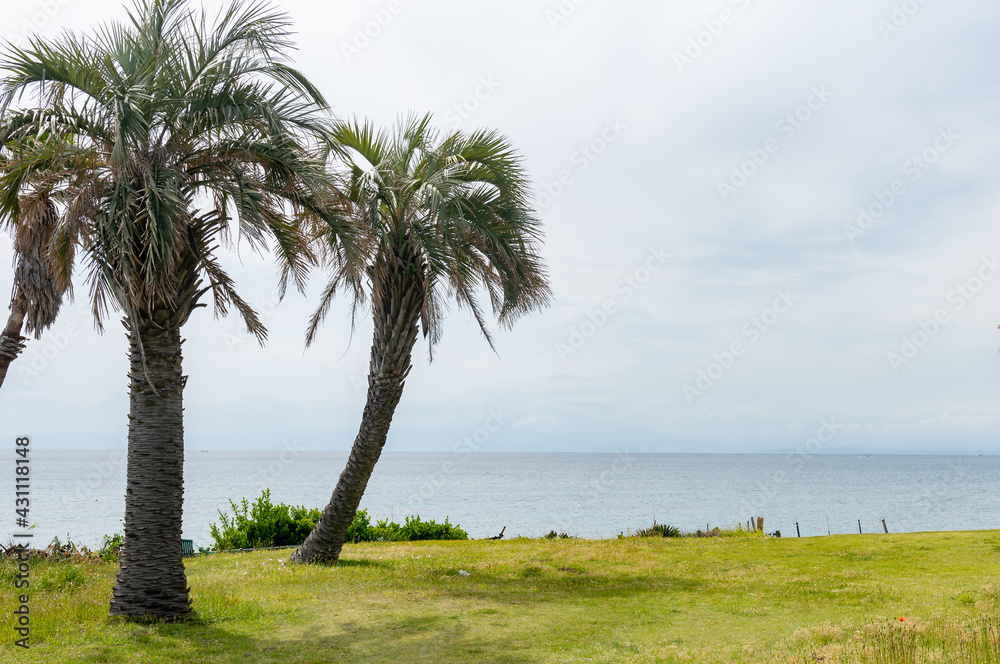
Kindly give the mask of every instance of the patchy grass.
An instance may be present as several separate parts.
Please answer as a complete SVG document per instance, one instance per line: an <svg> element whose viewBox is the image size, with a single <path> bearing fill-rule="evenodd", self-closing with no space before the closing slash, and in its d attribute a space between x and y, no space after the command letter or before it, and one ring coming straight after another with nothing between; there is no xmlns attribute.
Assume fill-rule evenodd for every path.
<svg viewBox="0 0 1000 664"><path fill-rule="evenodd" d="M28 652L14 648L12 630L4 628L0 661L37 662L384 662L607 662L942 662L1000 663L1000 532L964 532L803 538L635 538L601 541L568 539L362 544L345 547L343 562L335 567L289 565L281 552L215 555L188 560L187 566L197 618L184 624L136 625L107 617L107 605L117 566L103 562L32 561L32 647ZM12 561L0 567L0 601L7 626L14 601Z"/></svg>

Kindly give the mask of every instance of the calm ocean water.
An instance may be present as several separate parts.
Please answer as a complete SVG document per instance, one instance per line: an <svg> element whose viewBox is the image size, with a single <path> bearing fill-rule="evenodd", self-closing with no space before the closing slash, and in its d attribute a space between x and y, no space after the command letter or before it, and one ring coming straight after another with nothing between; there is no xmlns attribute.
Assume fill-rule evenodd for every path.
<svg viewBox="0 0 1000 664"><path fill-rule="evenodd" d="M391 517L398 521L411 514L460 524L473 537L493 536L506 526L506 535L540 536L553 529L589 538L604 538L651 525L654 520L687 529L733 525L758 515L765 517L765 529L794 537L796 521L807 537L830 533L857 533L859 519L865 532L880 532L883 517L892 532L1000 528L1000 457L708 455L514 454L386 453L377 467L362 505L375 518ZM201 452L188 450L185 473L184 536L202 547L211 545L209 526L231 499L254 498L270 487L273 501L324 507L345 461L346 453L296 452ZM124 451L34 451L32 455L32 513L36 545L45 545L55 536L94 545L104 534L122 530L126 465ZM0 539L13 532L13 473L4 472L0 481L0 496L6 496L11 513L0 528ZM13 451L6 451L4 467L13 468Z"/></svg>

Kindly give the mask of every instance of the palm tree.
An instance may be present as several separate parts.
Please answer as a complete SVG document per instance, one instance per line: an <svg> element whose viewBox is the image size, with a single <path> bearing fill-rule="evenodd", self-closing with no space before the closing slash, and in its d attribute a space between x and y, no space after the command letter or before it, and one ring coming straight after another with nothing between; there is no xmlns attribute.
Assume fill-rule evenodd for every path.
<svg viewBox="0 0 1000 664"><path fill-rule="evenodd" d="M477 294L485 290L500 325L511 326L518 317L547 305L550 295L544 264L537 251L542 231L530 205L526 174L507 140L495 132L453 133L438 140L429 116L403 121L392 134L355 122L337 123L332 133L332 149L338 164L332 176L337 187L349 200L344 221L364 233L367 243L359 260L346 255L334 236L329 236L324 256L333 274L307 332L307 345L311 343L338 290L348 289L356 306L370 301L374 325L367 399L359 431L346 466L318 523L291 559L297 562L332 562L338 559L347 531L384 446L394 411L401 397L419 327L429 339L431 352L439 340L446 301L451 298L471 311L492 348L493 344Z"/></svg>
<svg viewBox="0 0 1000 664"><path fill-rule="evenodd" d="M34 39L23 49L8 46L0 65L7 74L0 84L0 141L7 146L41 135L44 146L12 157L4 177L24 197L40 186L57 192L62 201L52 252L68 275L75 246L86 260L93 311L99 326L113 308L122 312L129 345L130 405L124 547L109 610L113 615L175 619L191 612L181 546L183 487L182 328L209 291L219 316L234 308L262 343L267 333L253 309L239 296L216 256L220 245L232 245L234 236L258 251L273 245L281 267L281 290L291 281L301 288L311 257L303 230L306 221L323 219L334 243L343 233L331 211L334 198L317 140L329 127L323 96L286 61L291 45L288 18L264 3L235 0L213 22L181 0L137 0L126 23L109 23L92 36L65 35L55 40ZM0 210L8 218L18 218L17 197L7 196ZM11 108L22 95L39 97L38 108Z"/></svg>
<svg viewBox="0 0 1000 664"><path fill-rule="evenodd" d="M42 193L30 200L21 201L19 207L21 212L17 221L13 224L15 264L13 293L9 307L10 312L7 322L0 335L0 386L2 386L10 365L18 356L23 349L26 337L22 336L22 330L38 339L42 332L54 323L69 285L68 280L60 279L57 271L49 257L49 250L58 218L55 206L46 193Z"/></svg>

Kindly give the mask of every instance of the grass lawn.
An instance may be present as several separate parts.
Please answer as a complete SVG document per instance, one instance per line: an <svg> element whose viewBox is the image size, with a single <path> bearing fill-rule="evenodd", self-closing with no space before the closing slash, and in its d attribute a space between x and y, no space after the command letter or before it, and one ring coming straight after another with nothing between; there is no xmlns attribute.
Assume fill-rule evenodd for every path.
<svg viewBox="0 0 1000 664"><path fill-rule="evenodd" d="M894 662L929 661L1000 662L1000 531L771 539L756 537L606 540L527 540L368 544L345 547L343 562L335 567L289 565L286 551L212 555L188 560L187 569L197 618L189 623L137 625L106 617L116 565L33 560L31 594L31 650L15 649L10 617L15 603L12 560L0 567L0 596L4 626L0 662L337 662L394 663L509 662Z"/></svg>

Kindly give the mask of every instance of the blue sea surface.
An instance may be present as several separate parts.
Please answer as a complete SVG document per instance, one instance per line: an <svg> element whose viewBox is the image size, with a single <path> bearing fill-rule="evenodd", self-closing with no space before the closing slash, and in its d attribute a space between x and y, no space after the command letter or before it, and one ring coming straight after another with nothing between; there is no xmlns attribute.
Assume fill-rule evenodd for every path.
<svg viewBox="0 0 1000 664"><path fill-rule="evenodd" d="M797 521L802 536L859 532L881 532L883 517L891 532L1000 529L1000 457L681 454L523 454L385 453L376 468L363 501L373 519L390 518L399 521L409 515L458 523L474 538L494 536L506 526L506 536L540 536L552 530L589 538L609 538L657 523L668 523L686 530L733 526L762 515L767 531L795 537ZM347 459L347 452L308 452L289 450L271 452L187 451L185 467L184 536L205 547L212 545L208 525L218 520L218 510L229 510L229 499L254 498L270 488L273 501L323 508ZM31 514L35 545L44 546L56 536L95 546L103 535L122 531L126 474L125 451L31 451ZM0 481L0 496L8 496L9 515L0 526L0 539L20 530L15 525L13 472L6 472ZM13 452L8 450L6 467L13 468Z"/></svg>

